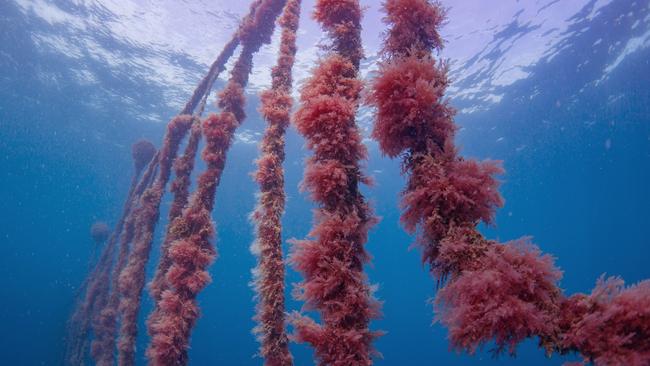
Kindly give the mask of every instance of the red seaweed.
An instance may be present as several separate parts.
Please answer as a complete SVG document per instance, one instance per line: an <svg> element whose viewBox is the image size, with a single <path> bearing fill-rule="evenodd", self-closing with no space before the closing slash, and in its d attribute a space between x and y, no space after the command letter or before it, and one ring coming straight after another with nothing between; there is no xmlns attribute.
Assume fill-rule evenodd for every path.
<svg viewBox="0 0 650 366"><path fill-rule="evenodd" d="M556 285L562 274L554 265L553 257L542 255L539 249L526 240L519 240L505 245L489 245L483 255L477 258L471 265L475 269L469 269L440 289L436 298L440 322L449 329L451 345L456 348L473 354L480 345L495 340L497 354L506 349L513 354L518 343L527 338L537 336L544 340L552 338L556 329L556 315L559 309L558 300L560 292Z"/></svg>
<svg viewBox="0 0 650 366"><path fill-rule="evenodd" d="M170 190L173 194L173 200L169 212L169 223L173 222L181 213L188 201L191 182L191 174L193 170L199 143L202 135L200 121L197 117L192 125L189 139L184 152L182 156L177 158L174 162L174 167L175 179L171 182ZM149 290L154 300L158 300L162 291L167 287L164 278L164 274L169 266L170 262L168 255L168 249L172 239L176 235L168 233L172 226L169 226L165 240L161 246L161 255L154 278L149 284Z"/></svg>
<svg viewBox="0 0 650 366"><path fill-rule="evenodd" d="M151 143L139 141L132 148L135 172L120 219L110 236L107 225L95 224L90 232L97 244L107 241L97 263L81 287L82 295L69 322L66 363L83 365L93 329L91 355L98 365L114 365L118 323L117 364L134 365L137 322L145 276L161 204L173 169L175 176L170 188L173 198L158 267L149 288L155 305L146 323L152 340L146 352L151 365L187 365L190 334L201 312L196 297L211 280L208 268L217 256L212 217L216 194L235 131L246 119L244 90L252 69L252 56L271 38L279 12L282 31L277 65L272 69L272 87L261 94L261 113L267 124L254 177L260 188L259 202L252 215L257 237L252 249L258 256L254 285L257 292L256 333L265 366L289 366L294 363L288 348L289 340L311 343L319 366L369 366L378 354L372 343L382 332L370 330L370 321L380 315L380 306L363 268L371 259L365 248L369 230L378 221L359 188L371 182L362 169L367 152L355 120L363 86L358 74L363 51L360 35L362 10L358 0L317 0L313 16L327 33L332 43L303 87L294 123L310 150L301 187L316 204L313 227L305 240L294 240L289 262L305 277L294 289L294 298L304 301L303 310L318 312L318 321L295 311L289 318L295 333L286 336L284 269L281 220L285 204L284 179L285 133L290 121L292 77L301 0L255 0L238 29L206 73L180 114L170 121L161 149L157 152ZM406 184L401 196L401 223L411 233L439 287L434 302L435 320L448 328L451 348L472 354L487 344L495 344L494 354L505 352L515 355L519 342L535 337L546 353L577 353L583 357L583 364L644 366L650 364L650 279L626 288L621 278L600 279L591 294L565 295L558 285L562 275L554 260L525 238L502 244L486 239L478 229L480 224L493 224L496 210L504 204L496 177L504 172L499 161L478 161L461 156L455 144L455 111L444 96L449 83L447 64L433 57L445 44L439 32L447 12L433 0L386 0L383 6L389 28L385 36L379 68L365 101L376 110L372 135L384 155L401 158ZM211 87L238 45L242 48L225 88L217 95L220 112L200 121ZM206 137L202 157L207 166L198 179L196 190L190 195L191 177L201 136ZM182 157L176 154L189 130L190 135Z"/></svg>
<svg viewBox="0 0 650 366"><path fill-rule="evenodd" d="M296 32L299 21L301 0L288 0L278 22L282 29L280 48L277 64L272 70L272 87L261 94L261 114L268 123L260 148L260 157L257 162L258 168L254 177L260 188L258 204L252 216L256 229L256 240L251 250L258 256L258 263L255 272L254 285L258 301L255 319L258 323L254 330L261 344L259 352L267 366L291 366L293 362L288 346L289 341L285 330L285 275L282 248L282 231L281 220L285 203L283 164L285 155L284 146L284 138L286 129L289 124L292 103L291 90L292 83L291 72L296 51Z"/></svg>
<svg viewBox="0 0 650 366"><path fill-rule="evenodd" d="M175 117L169 122L166 135L159 156L159 172L151 187L147 188L142 194L139 205L134 213L135 219L133 241L126 265L119 274L118 285L118 290L120 294L119 310L120 320L120 327L118 343L118 365L133 365L135 361L135 342L137 334L137 318L140 306L141 293L145 282L145 267L148 260L153 239L153 233L159 216L160 202L170 175L172 164L182 139L191 125L194 118L190 115L180 115Z"/></svg>
<svg viewBox="0 0 650 366"><path fill-rule="evenodd" d="M158 307L162 292L169 288L165 275L171 264L171 260L169 256L169 248L172 242L184 234L178 229L186 226L179 224L173 225L180 217L189 199L189 192L191 181L190 177L193 170L200 140L202 136L201 124L198 119L192 125L189 139L182 157L178 158L174 163L175 178L171 185L170 190L174 196L169 213L169 222L161 249L161 255L153 278L149 285L149 290L155 306L147 320L148 333L153 334L152 326L157 322L160 311ZM225 64L232 55L240 41L240 33L243 28L254 15L261 1L256 1L251 5L249 13L241 24L240 28L226 45L217 59L213 64L207 76L202 80L201 85L207 83L209 89L219 75L225 68ZM198 105L194 115L200 117L204 111L208 95L207 91ZM189 101L185 109L189 108Z"/></svg>
<svg viewBox="0 0 650 366"><path fill-rule="evenodd" d="M303 274L304 279L293 292L297 299L305 301L305 309L319 311L321 325L306 316L296 313L292 317L295 341L311 343L319 365L372 365L372 356L377 354L371 343L380 333L369 329L370 320L378 316L380 306L373 296L373 290L362 268L370 259L364 247L370 227L377 221L359 189L361 183L369 184L369 179L362 173L361 160L366 159L366 149L355 121L362 84L358 77L358 66L363 53L360 38L361 9L357 0L318 0L314 15L333 40L333 51L322 60L302 89L300 107L295 116L295 126L305 138L314 155L308 159L302 185L318 205L314 215L314 226L306 240L295 240L291 260L295 268Z"/></svg>
<svg viewBox="0 0 650 366"><path fill-rule="evenodd" d="M598 282L595 288L590 295L576 294L566 299L562 304L562 311L560 320L561 338L561 346L566 350L576 350L584 356L586 361L592 361L597 365L627 365L638 366L650 364L650 279L626 288L622 279L614 277L605 280L603 276Z"/></svg>
<svg viewBox="0 0 650 366"><path fill-rule="evenodd" d="M435 299L436 319L449 328L451 347L473 353L485 343L494 342L496 354L507 349L513 355L519 342L537 336L546 352L578 352L595 365L647 365L650 359L650 287L647 281L626 289L620 280L601 281L591 295L578 294L567 298L558 286L561 275L551 256L544 254L525 238L502 245L484 239L477 229L479 222L493 223L495 210L503 205L495 176L503 172L498 162L480 162L460 157L454 143L454 111L443 98L448 82L446 65L433 59L432 51L441 49L443 44L438 30L444 20L445 12L439 3L426 0L387 0L384 6L390 28L386 36L378 74L366 102L376 108L373 136L378 142L382 152L391 157L403 156L403 170L408 180L402 195L402 221L407 231L418 234L417 243L423 250L423 257L441 287Z"/></svg>

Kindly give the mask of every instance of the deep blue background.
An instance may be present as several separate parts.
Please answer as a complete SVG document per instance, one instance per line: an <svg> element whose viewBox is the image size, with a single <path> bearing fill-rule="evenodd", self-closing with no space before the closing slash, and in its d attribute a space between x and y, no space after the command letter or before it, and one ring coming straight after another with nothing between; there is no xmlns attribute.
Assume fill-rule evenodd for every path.
<svg viewBox="0 0 650 366"><path fill-rule="evenodd" d="M559 56L536 64L530 77L504 89L501 103L485 112L458 116L458 142L465 156L503 160L507 173L501 177L506 206L499 211L495 227L483 229L488 236L505 241L530 234L544 251L555 256L565 275L560 285L569 293L590 291L600 274L620 275L630 284L649 277L650 177L650 52L647 48L631 55L602 84L579 91L586 83L597 78L611 58L607 48L634 35L629 23L647 16L644 12L617 23L611 20L629 11L629 1L616 1L599 14L603 21L565 42L567 47ZM97 218L115 222L130 179L130 144L143 136L159 144L165 125L141 121L117 103L108 103L101 110L81 102L91 90L70 80L65 58L39 52L29 39L30 28L42 26L29 21L8 2L0 2L0 184L0 279L0 348L3 365L57 365L61 361L66 319L73 307L75 290L84 278L93 244L87 230ZM449 351L444 328L431 324L433 316L428 300L435 294L435 284L421 263L418 251L408 249L412 240L399 226L398 196L403 184L398 163L382 157L372 142L367 170L377 183L366 191L382 221L372 231L367 248L375 258L367 270L371 281L379 285L377 296L384 302L382 318L373 323L373 328L388 331L375 344L384 357L376 365L449 365L497 364L558 365L561 359L547 360L532 340L521 346L516 359L505 356L495 360L486 350L472 357ZM218 226L219 260L210 268L214 281L199 297L203 314L192 336L191 364L258 365L262 362L254 356L257 345L252 335L253 293L249 285L255 260L249 251L253 231L247 218L255 203L255 186L249 177L257 152L256 145L236 144L232 149L218 196L214 217ZM311 224L310 204L298 189L305 153L302 140L293 130L289 133L286 162L288 202L284 221L286 238L304 238ZM96 66L102 82L126 93L137 87L139 95L161 113L161 92L116 79ZM250 98L247 128L262 130L263 124L255 110L257 99ZM312 364L308 346L291 345L298 365ZM139 340L139 360L144 363L145 336ZM57 83L42 79L43 72L57 75ZM301 277L290 271L288 282L297 282ZM288 310L298 310L301 304L289 301ZM577 66L587 58L591 62L578 70ZM145 295L145 314L150 308L149 298ZM175 111L167 110L162 115L172 116Z"/></svg>

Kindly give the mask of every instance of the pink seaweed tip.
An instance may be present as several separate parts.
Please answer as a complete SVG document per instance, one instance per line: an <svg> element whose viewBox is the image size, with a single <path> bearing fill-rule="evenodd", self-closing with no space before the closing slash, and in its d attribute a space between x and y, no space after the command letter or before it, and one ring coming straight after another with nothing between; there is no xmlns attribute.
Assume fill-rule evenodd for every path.
<svg viewBox="0 0 650 366"><path fill-rule="evenodd" d="M591 295L577 294L563 300L560 321L560 328L563 333L561 337L561 345L564 349L577 351L584 357L586 362L592 362L596 365L608 365L645 366L650 365L650 280L646 280L632 286L625 287L622 279L615 277L605 279L601 277Z"/></svg>

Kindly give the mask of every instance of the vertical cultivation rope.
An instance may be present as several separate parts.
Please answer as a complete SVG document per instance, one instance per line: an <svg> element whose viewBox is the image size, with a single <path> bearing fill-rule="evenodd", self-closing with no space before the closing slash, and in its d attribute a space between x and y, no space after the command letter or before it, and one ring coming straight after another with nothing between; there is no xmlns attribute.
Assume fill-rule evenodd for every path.
<svg viewBox="0 0 650 366"><path fill-rule="evenodd" d="M172 224L171 232L178 233L177 239L172 242L169 248L170 265L165 275L169 288L162 292L156 306L157 312L150 321L149 328L152 338L147 353L151 363L155 365L184 365L188 363L187 352L190 334L199 314L196 296L206 286L210 279L207 268L216 256L216 251L210 241L214 234L214 228L211 218L215 195L225 164L226 154L232 142L235 130L244 119L244 88L247 83L252 66L252 56L265 43L269 43L274 27L275 21L285 4L284 0L263 0L257 2L254 14L243 23L240 32L241 53L233 69L231 78L219 97L220 114L209 116L203 123L203 131L206 141L206 147L201 155L207 166L206 170L200 175L197 188L184 212Z"/></svg>
<svg viewBox="0 0 650 366"><path fill-rule="evenodd" d="M647 365L650 361L650 280L626 289L620 279L600 281L591 296L580 294L566 298L557 285L562 273L554 266L554 258L544 254L526 238L502 245L485 239L476 229L479 222L491 223L496 209L503 204L494 175L502 173L499 164L490 161L480 162L460 157L454 143L454 111L443 98L448 82L446 66L433 60L432 51L442 49L442 40L438 32L445 15L439 3L426 0L388 0L383 4L389 29L384 45L384 57L367 102L377 109L373 135L384 154L391 157L404 156L403 166L408 181L402 195L402 222L410 233L418 232L417 244L423 249L423 258L442 287L436 297L437 320L449 328L451 344L454 348L472 353L488 342L495 342L497 353L506 350L513 354L521 341L529 337L538 337L546 353L579 351L587 361L600 365Z"/></svg>
<svg viewBox="0 0 650 366"><path fill-rule="evenodd" d="M158 220L161 199L170 176L172 162L176 155L181 142L193 120L192 115L180 115L173 118L168 125L166 136L160 151L159 160L159 172L152 186L146 189L141 198L139 207L135 213L135 232L132 246L127 263L119 275L118 288L120 295L119 311L121 320L118 344L118 365L133 365L135 360L135 342L137 334L137 316L139 311L141 294L145 281L145 272L146 264L149 258L155 226Z"/></svg>
<svg viewBox="0 0 650 366"><path fill-rule="evenodd" d="M317 0L314 16L333 39L333 51L322 60L302 89L301 106L294 119L298 131L307 139L307 146L313 150L313 155L307 162L303 185L318 205L314 218L315 223L308 240L295 241L291 261L305 278L294 293L297 298L304 301L306 309L319 311L321 324L305 316L294 314L292 321L296 331L295 340L310 343L314 348L319 365L352 366L371 366L373 351L372 342L380 333L369 330L369 321L379 315L379 303L374 299L362 267L370 259L364 247L369 229L377 221L358 188L361 183L369 184L369 180L361 170L361 161L366 158L366 150L354 119L362 86L358 76L358 67L363 54L360 37L361 10L357 0Z"/></svg>
<svg viewBox="0 0 650 366"><path fill-rule="evenodd" d="M299 21L301 0L289 0L286 4L279 22L282 28L280 48L277 64L272 70L272 85L270 89L262 93L260 111L267 123L267 127L260 146L260 157L257 162L258 169L254 177L260 188L258 204L252 216L256 229L256 240L251 250L258 256L258 264L254 274L254 283L258 299L256 319L258 324L254 330L261 344L260 351L266 366L289 366L293 364L292 358L288 348L288 340L285 327L285 308L284 285L285 275L282 248L282 233L281 220L285 203L283 164L285 156L285 132L290 120L292 101L291 93L292 81L291 73L296 52L296 33Z"/></svg>
<svg viewBox="0 0 650 366"><path fill-rule="evenodd" d="M173 199L169 213L169 221L170 223L178 217L187 203L189 196L189 190L191 183L191 174L193 170L199 143L202 135L200 121L197 116L192 124L190 135L184 152L182 156L176 159L174 166L175 178L171 185L170 190L173 194ZM174 236L169 234L170 226L166 235L165 240L161 246L161 255L155 275L149 286L151 294L154 300L158 300L161 293L165 287L164 274L169 265L168 251L170 237Z"/></svg>
<svg viewBox="0 0 650 366"><path fill-rule="evenodd" d="M378 109L373 134L383 152L392 157L404 155L403 165L408 181L402 195L402 222L409 232L419 232L417 242L423 251L423 257L442 286L436 298L440 321L450 328L450 339L454 347L472 352L481 344L495 338L497 352L508 348L514 352L514 346L524 338L537 334L544 342L552 336L554 319L560 294L556 284L562 274L554 267L552 257L542 255L536 247L524 240L505 246L485 240L476 227L480 221L491 223L496 209L503 204L494 175L502 172L498 163L490 161L480 162L460 157L454 143L455 126L453 118L455 112L443 97L449 83L446 65L435 62L431 51L443 48L438 31L446 15L438 3L432 3L427 0L389 0L385 3L386 21L390 26L384 45L384 60L380 65L379 75L374 82L369 101ZM462 279L465 274L472 272L471 283ZM490 271L483 271L484 265L490 261Z"/></svg>
<svg viewBox="0 0 650 366"><path fill-rule="evenodd" d="M156 271L153 279L149 284L149 290L154 302L154 309L147 320L147 327L150 334L150 325L155 323L158 312L157 305L161 294L168 286L164 275L171 263L169 256L169 247L171 243L179 233L172 232L172 224L181 214L183 209L187 203L189 196L189 190L191 183L191 174L193 170L200 140L202 135L199 116L195 116L191 129L190 136L183 155L177 159L174 163L175 178L171 185L170 189L174 196L169 213L169 222L164 240L160 247L160 256Z"/></svg>
<svg viewBox="0 0 650 366"><path fill-rule="evenodd" d="M159 302L161 293L168 287L165 278L165 274L170 265L169 252L169 246L180 233L172 232L173 227L172 223L182 214L182 210L188 203L190 183L190 178L202 133L200 121L196 121L192 126L189 140L184 153L174 164L176 179L172 182L171 189L174 197L169 214L169 222L163 244L161 246L161 253L154 277L148 286L155 305ZM209 91L218 76L225 68L225 64L232 56L239 42L241 29L253 17L261 1L256 1L251 4L249 13L244 17L240 26L210 69L210 73L205 77L203 82L209 83ZM209 92L206 92L199 103L194 115L198 117L202 115L206 105ZM147 321L148 326L155 321L159 309L154 309Z"/></svg>

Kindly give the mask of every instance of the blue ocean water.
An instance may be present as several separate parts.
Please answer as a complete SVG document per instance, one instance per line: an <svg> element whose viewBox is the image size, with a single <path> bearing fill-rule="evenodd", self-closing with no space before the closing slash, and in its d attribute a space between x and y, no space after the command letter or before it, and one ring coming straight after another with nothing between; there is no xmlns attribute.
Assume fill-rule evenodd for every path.
<svg viewBox="0 0 650 366"><path fill-rule="evenodd" d="M163 2L152 5L141 1L0 0L0 190L3 194L0 218L0 310L2 365L61 365L63 356L66 319L72 310L77 289L85 277L93 247L88 228L96 219L115 224L128 188L131 169L130 144L143 137L160 146L165 122L178 111L176 100L186 98L207 67L198 49L215 55L223 42L195 44L186 48L158 47L158 39L141 31L149 22L159 22L165 7L187 6L198 19L194 28L168 25L169 34L201 32L206 23L211 31L229 34L248 5ZM569 293L590 291L601 274L620 275L630 284L650 277L650 210L650 4L645 0L543 1L503 1L504 12L514 14L510 19L486 18L493 13L471 12L471 3L481 7L481 1L444 1L451 9L447 27L447 48L455 83L450 91L451 103L459 109L457 142L466 157L501 159L507 172L501 177L505 205L498 213L495 226L482 228L486 236L504 241L530 235L543 251L554 255L565 274L560 285ZM574 356L546 358L533 339L520 346L516 358L505 355L493 359L488 347L475 355L459 354L449 349L446 330L433 322L433 312L428 300L435 295L435 283L420 260L419 252L408 249L413 240L399 225L398 195L403 186L399 163L383 157L370 140L367 170L377 183L364 191L382 221L372 230L367 247L374 260L366 270L383 304L383 316L371 325L388 333L375 343L383 357L376 360L376 365L558 365ZM214 281L199 297L202 315L192 335L191 364L260 365L253 335L253 293L249 285L255 260L248 249L253 239L249 215L254 206L256 188L250 177L263 124L256 110L258 103L254 79L247 104L248 119L231 152L218 194L214 218L217 224L219 258L210 270ZM290 129L287 141L286 184L288 199L284 222L284 238L305 238L311 224L311 202L299 189L306 152L303 139ZM374 38L382 29L377 0L366 1L367 70L372 71ZM473 21L487 26L477 28L487 41L468 54L453 45L472 39L472 32L455 26ZM290 345L298 366L314 364L307 345ZM274 59L270 48L256 62L256 75L263 79ZM305 1L303 43L312 44L309 31L317 27L307 18L314 1ZM142 330L138 342L138 364L145 364L146 331ZM217 7L214 24L203 19L202 7ZM129 15L143 22L136 30L129 29ZM146 293L141 323L152 306ZM366 131L372 120L363 113L359 121ZM287 283L299 282L300 275L289 270ZM313 65L306 61L297 65L299 75ZM287 310L300 310L301 303L291 300ZM165 196L160 231L170 199ZM154 250L149 274L159 254ZM561 12L570 5L577 9L572 13ZM545 24L560 24L541 31Z"/></svg>

